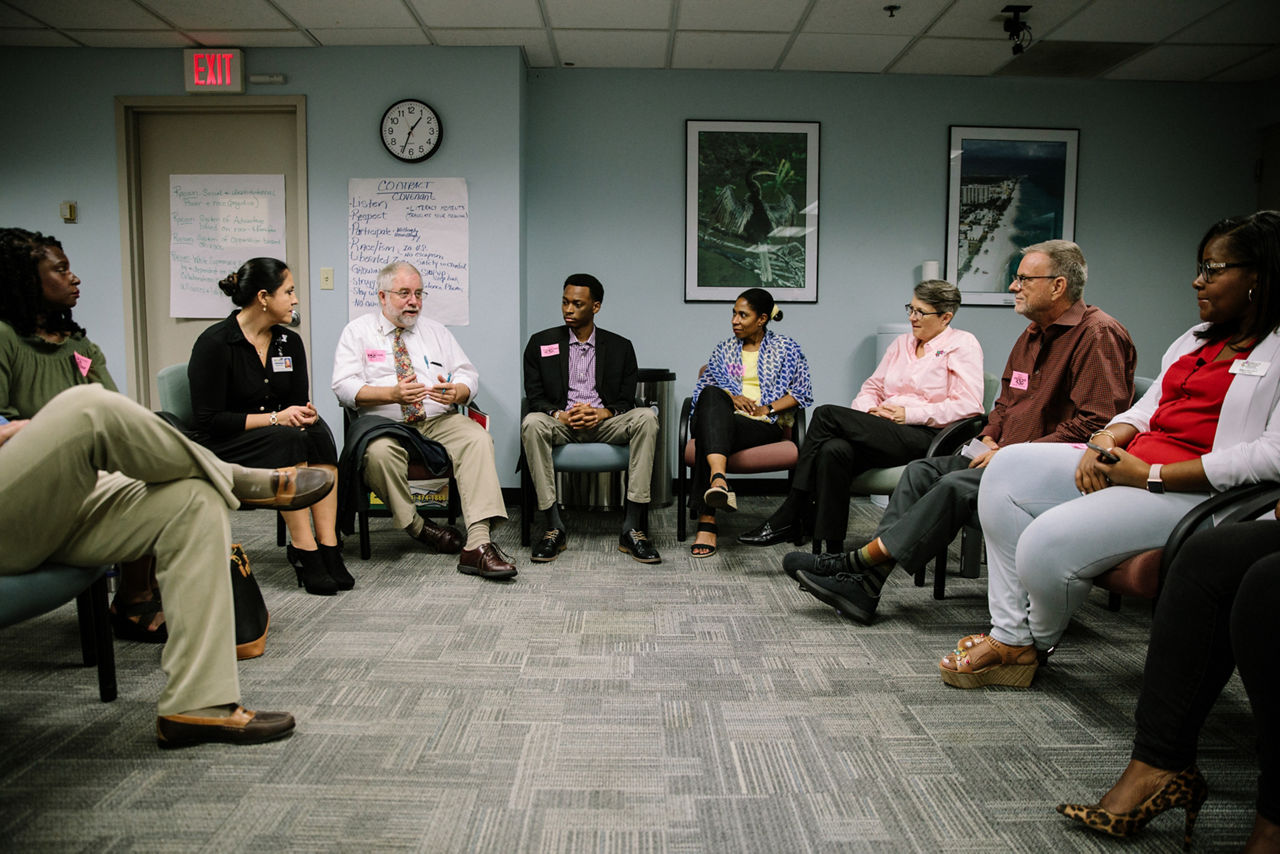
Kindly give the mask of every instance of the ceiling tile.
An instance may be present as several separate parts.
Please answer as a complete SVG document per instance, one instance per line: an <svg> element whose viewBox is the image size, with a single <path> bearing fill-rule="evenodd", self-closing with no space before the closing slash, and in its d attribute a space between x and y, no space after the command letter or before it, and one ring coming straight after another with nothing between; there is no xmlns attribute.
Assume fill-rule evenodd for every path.
<svg viewBox="0 0 1280 854"><path fill-rule="evenodd" d="M1002 28L1003 22L1011 16L1000 11L1008 4L1008 0L956 0L955 4L940 18L928 32L928 36L989 39L1006 37ZM1035 37L1046 34L1061 23L1066 17L1086 4L1089 0L1029 0L1022 5L1029 5L1033 7L1023 18L1030 26Z"/></svg>
<svg viewBox="0 0 1280 854"><path fill-rule="evenodd" d="M327 29L347 27L356 27L372 29L417 27L417 22L401 0L361 0L357 4L347 0L275 0L276 5L300 25L309 29Z"/></svg>
<svg viewBox="0 0 1280 854"><path fill-rule="evenodd" d="M15 47L77 47L75 42L53 30L45 29L0 29L0 45Z"/></svg>
<svg viewBox="0 0 1280 854"><path fill-rule="evenodd" d="M887 3L868 3L864 0L817 0L803 28L803 32L913 36L924 30L951 0L913 0L909 2L897 1L903 8L897 10L892 18L881 8Z"/></svg>
<svg viewBox="0 0 1280 854"><path fill-rule="evenodd" d="M195 46L190 39L173 30L156 31L152 30L139 31L117 30L69 30L66 34L90 47L115 48L188 48Z"/></svg>
<svg viewBox="0 0 1280 854"><path fill-rule="evenodd" d="M722 30L789 33L795 30L809 0L680 0L677 26L679 30Z"/></svg>
<svg viewBox="0 0 1280 854"><path fill-rule="evenodd" d="M428 28L442 27L455 28L540 28L544 26L537 0L408 0Z"/></svg>
<svg viewBox="0 0 1280 854"><path fill-rule="evenodd" d="M81 28L125 29L139 30L165 28L165 23L129 0L96 0L90 4L82 0L9 0L13 6L28 13L43 23L64 29Z"/></svg>
<svg viewBox="0 0 1280 854"><path fill-rule="evenodd" d="M187 33L203 46L248 47L313 47L314 43L301 32L294 30L213 30L207 31L191 30Z"/></svg>
<svg viewBox="0 0 1280 854"><path fill-rule="evenodd" d="M1228 45L1179 45L1167 44L1158 46L1122 65L1105 75L1108 79L1126 79L1182 81L1207 79L1217 73L1260 54L1262 50L1256 47Z"/></svg>
<svg viewBox="0 0 1280 854"><path fill-rule="evenodd" d="M218 0L214 3L207 0L146 0L150 8L180 28L208 30L240 30L262 28L285 28L293 25L264 0Z"/></svg>
<svg viewBox="0 0 1280 854"><path fill-rule="evenodd" d="M668 36L667 31L644 31L628 30L620 31L596 30L556 29L553 33L561 62L579 67L610 67L659 68L665 66Z"/></svg>
<svg viewBox="0 0 1280 854"><path fill-rule="evenodd" d="M685 32L676 33L672 61L672 68L772 70L778 61L790 35L784 33L753 33Z"/></svg>
<svg viewBox="0 0 1280 854"><path fill-rule="evenodd" d="M888 70L892 73L934 74L970 76L990 75L1010 61L1012 57L1009 42L1001 40L926 38L916 42L905 56Z"/></svg>
<svg viewBox="0 0 1280 854"><path fill-rule="evenodd" d="M323 45L329 46L384 45L429 45L430 41L420 27L381 28L325 28L309 27L308 31Z"/></svg>
<svg viewBox="0 0 1280 854"><path fill-rule="evenodd" d="M672 0L626 0L622 2L602 2L598 0L544 0L552 28L594 28L611 30L622 29L668 29L671 23L672 9Z"/></svg>
<svg viewBox="0 0 1280 854"><path fill-rule="evenodd" d="M1224 0L1145 0L1139 3L1132 0L1096 0L1093 4L1081 10L1051 32L1035 33L1038 39L1046 37L1054 41L1131 42L1156 42L1164 39L1221 5Z"/></svg>
<svg viewBox="0 0 1280 854"><path fill-rule="evenodd" d="M854 35L811 33L801 33L796 39L783 63L782 68L789 71L827 71L879 73L910 43L910 37L903 35Z"/></svg>
<svg viewBox="0 0 1280 854"><path fill-rule="evenodd" d="M439 45L454 46L482 45L487 46L516 46L523 47L530 67L550 67L554 65L546 32L542 29L433 29L432 34Z"/></svg>
<svg viewBox="0 0 1280 854"><path fill-rule="evenodd" d="M1280 48L1269 50L1262 54L1214 75L1210 79L1216 82L1247 82L1272 80L1280 75Z"/></svg>
<svg viewBox="0 0 1280 854"><path fill-rule="evenodd" d="M1275 0L1233 0L1195 24L1176 34L1170 41L1195 44L1251 42L1258 44L1264 43L1275 44L1280 41L1280 3Z"/></svg>

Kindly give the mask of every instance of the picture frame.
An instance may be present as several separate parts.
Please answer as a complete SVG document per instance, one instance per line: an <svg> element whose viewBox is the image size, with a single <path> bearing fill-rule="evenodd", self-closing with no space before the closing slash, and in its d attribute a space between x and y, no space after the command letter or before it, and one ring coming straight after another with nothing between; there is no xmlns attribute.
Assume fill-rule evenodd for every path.
<svg viewBox="0 0 1280 854"><path fill-rule="evenodd" d="M685 302L732 302L745 289L760 286L770 291L776 302L817 303L820 122L725 121L686 120L686 233Z"/></svg>
<svg viewBox="0 0 1280 854"><path fill-rule="evenodd" d="M1014 306L1014 295L1007 290L1020 261L1022 248L1049 239L1074 240L1079 130L1069 129L957 126L950 126L946 277L961 290L963 304Z"/></svg>

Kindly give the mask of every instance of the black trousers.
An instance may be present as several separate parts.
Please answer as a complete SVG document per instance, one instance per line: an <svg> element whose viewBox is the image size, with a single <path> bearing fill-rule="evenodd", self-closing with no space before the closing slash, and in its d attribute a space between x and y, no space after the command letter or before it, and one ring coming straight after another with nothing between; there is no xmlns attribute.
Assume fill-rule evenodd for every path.
<svg viewBox="0 0 1280 854"><path fill-rule="evenodd" d="M1172 564L1156 610L1135 718L1137 729L1132 757L1164 770L1180 770L1194 762L1199 734L1209 711L1237 665L1258 726L1259 783L1256 810L1270 821L1280 823L1280 738L1275 729L1280 717L1280 695L1273 669L1274 622L1280 610L1280 521L1258 521L1221 526L1198 533L1188 540Z"/></svg>
<svg viewBox="0 0 1280 854"><path fill-rule="evenodd" d="M836 405L822 405L815 410L805 433L792 488L811 493L815 504L814 540L844 541L847 530L850 484L856 475L868 469L901 465L924 456L938 429L921 425L904 425L867 413Z"/></svg>
<svg viewBox="0 0 1280 854"><path fill-rule="evenodd" d="M968 522L977 518L977 499L984 468L969 469L970 460L962 456L927 457L909 463L891 497L887 508L875 532L899 565L909 572L916 571L949 545L956 535Z"/></svg>
<svg viewBox="0 0 1280 854"><path fill-rule="evenodd" d="M739 450L779 441L783 438L783 431L777 424L736 415L731 396L719 387L705 387L699 396L693 418L692 433L696 441L695 461L692 473L690 507L696 515L713 515L714 511L703 504L702 497L709 485L710 470L706 460L708 454L728 455Z"/></svg>

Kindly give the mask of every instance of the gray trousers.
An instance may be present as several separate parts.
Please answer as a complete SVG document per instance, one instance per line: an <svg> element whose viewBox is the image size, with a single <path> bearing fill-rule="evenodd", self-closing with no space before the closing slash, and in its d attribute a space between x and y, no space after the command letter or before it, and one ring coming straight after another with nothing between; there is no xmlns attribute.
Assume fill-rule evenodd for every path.
<svg viewBox="0 0 1280 854"><path fill-rule="evenodd" d="M627 485L627 498L638 504L649 504L653 461L659 427L656 414L649 407L638 407L606 419L593 428L575 430L544 413L528 413L521 423L521 437L529 473L535 488L537 509L546 510L557 500L552 457L552 447L573 443L597 442L629 446L630 452Z"/></svg>
<svg viewBox="0 0 1280 854"><path fill-rule="evenodd" d="M227 511L240 506L231 491L231 467L128 398L95 384L74 387L53 398L21 431L0 446L0 574L21 574L49 560L87 568L154 555L169 637L160 659L168 680L158 703L158 715L168 715L239 701L231 583L228 568L230 534Z"/></svg>
<svg viewBox="0 0 1280 854"><path fill-rule="evenodd" d="M976 519L979 486L985 469L968 469L969 459L960 455L920 459L909 463L890 498L889 504L875 532L889 552L904 569L914 573L949 545L959 531L970 521Z"/></svg>

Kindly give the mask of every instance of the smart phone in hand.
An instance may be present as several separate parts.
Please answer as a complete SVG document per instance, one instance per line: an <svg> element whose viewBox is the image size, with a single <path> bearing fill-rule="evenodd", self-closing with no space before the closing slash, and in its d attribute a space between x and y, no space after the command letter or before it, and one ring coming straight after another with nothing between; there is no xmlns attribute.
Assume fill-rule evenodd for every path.
<svg viewBox="0 0 1280 854"><path fill-rule="evenodd" d="M1104 448L1092 442L1087 442L1086 446L1097 453L1099 461L1104 463L1113 464L1119 462L1120 458L1109 449Z"/></svg>

